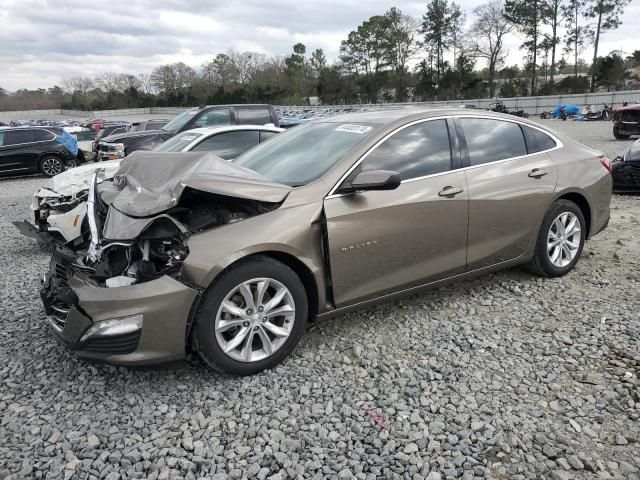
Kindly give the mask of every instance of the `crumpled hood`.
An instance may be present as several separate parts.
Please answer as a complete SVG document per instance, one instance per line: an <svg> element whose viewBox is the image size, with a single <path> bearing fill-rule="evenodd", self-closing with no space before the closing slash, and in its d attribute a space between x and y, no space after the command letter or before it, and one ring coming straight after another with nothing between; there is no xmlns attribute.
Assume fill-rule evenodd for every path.
<svg viewBox="0 0 640 480"><path fill-rule="evenodd" d="M275 203L281 203L291 191L292 187L273 182L254 171L223 159L209 152L184 152L186 153L136 151L121 161L120 166L114 177L114 184L120 191L111 197L111 206L130 217L146 217L159 214L177 205L185 188L226 196Z"/></svg>
<svg viewBox="0 0 640 480"><path fill-rule="evenodd" d="M39 190L37 196L52 196L43 192L47 190L55 192L61 196L71 196L83 191L88 190L90 181L96 170L103 169L105 174L99 175L98 180L102 181L106 179L111 179L119 167L121 160L113 160L111 161L99 162L87 164L67 170L51 178L49 187Z"/></svg>

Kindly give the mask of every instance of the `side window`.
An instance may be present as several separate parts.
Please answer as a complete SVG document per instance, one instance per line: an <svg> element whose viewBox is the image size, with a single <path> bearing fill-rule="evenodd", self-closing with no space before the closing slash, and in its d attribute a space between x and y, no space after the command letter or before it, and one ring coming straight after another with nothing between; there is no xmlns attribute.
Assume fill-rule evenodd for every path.
<svg viewBox="0 0 640 480"><path fill-rule="evenodd" d="M273 123L269 109L263 108L244 108L240 107L236 110L237 124L259 125L263 125Z"/></svg>
<svg viewBox="0 0 640 480"><path fill-rule="evenodd" d="M5 145L5 132L0 131L0 147Z"/></svg>
<svg viewBox="0 0 640 480"><path fill-rule="evenodd" d="M526 155L527 150L523 133L519 125L512 122L491 119L469 118L460 118L468 148L471 166L478 165L519 156Z"/></svg>
<svg viewBox="0 0 640 480"><path fill-rule="evenodd" d="M236 131L218 134L203 141L194 147L191 151L209 151L227 160L235 158L259 143L259 138L258 131L246 130L248 131Z"/></svg>
<svg viewBox="0 0 640 480"><path fill-rule="evenodd" d="M32 142L33 135L32 130L28 129L24 129L22 130L14 130L6 133L5 140L5 145L15 145L26 144Z"/></svg>
<svg viewBox="0 0 640 480"><path fill-rule="evenodd" d="M211 110L205 113L200 116L195 123L195 127L205 127L212 126L227 125L231 124L231 116L230 109L225 108Z"/></svg>
<svg viewBox="0 0 640 480"><path fill-rule="evenodd" d="M165 124L165 122L161 122L163 123L147 123L145 127L145 130L157 130L162 128Z"/></svg>
<svg viewBox="0 0 640 480"><path fill-rule="evenodd" d="M277 135L278 135L278 132L266 131L260 131L260 143L264 142Z"/></svg>
<svg viewBox="0 0 640 480"><path fill-rule="evenodd" d="M521 125L525 133L527 143L528 153L536 153L555 148L556 142L547 134L537 129L527 126Z"/></svg>
<svg viewBox="0 0 640 480"><path fill-rule="evenodd" d="M48 131L44 130L34 130L33 133L33 141L37 142L42 141L49 141L56 137L55 136L55 135Z"/></svg>
<svg viewBox="0 0 640 480"><path fill-rule="evenodd" d="M445 120L434 120L419 123L405 128L394 134L373 150L364 160L361 166L361 170L375 170L379 169L397 171L403 180L415 178L447 171L451 169L451 152L448 128Z"/></svg>

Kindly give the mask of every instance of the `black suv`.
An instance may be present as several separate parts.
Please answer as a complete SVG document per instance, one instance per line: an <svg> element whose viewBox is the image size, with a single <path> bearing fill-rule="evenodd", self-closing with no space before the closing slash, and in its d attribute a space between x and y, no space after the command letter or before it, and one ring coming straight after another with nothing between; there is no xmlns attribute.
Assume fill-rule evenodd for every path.
<svg viewBox="0 0 640 480"><path fill-rule="evenodd" d="M33 173L39 172L50 177L58 174L70 167L76 167L77 143L71 135L61 129L52 127L41 128L33 127L18 127L16 128L0 128L0 176Z"/></svg>
<svg viewBox="0 0 640 480"><path fill-rule="evenodd" d="M97 142L97 161L122 158L136 150L152 150L158 145L181 132L195 128L228 125L259 125L272 124L277 127L279 126L277 115L273 106L260 104L253 105L249 104L239 105L217 105L191 109L179 115L165 125L162 129L153 131L129 132L117 135L111 135Z"/></svg>

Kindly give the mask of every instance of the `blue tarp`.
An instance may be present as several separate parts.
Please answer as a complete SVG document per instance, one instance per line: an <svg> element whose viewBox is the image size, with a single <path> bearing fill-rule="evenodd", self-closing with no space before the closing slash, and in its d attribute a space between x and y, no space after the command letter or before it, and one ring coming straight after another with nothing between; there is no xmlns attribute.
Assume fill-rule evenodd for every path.
<svg viewBox="0 0 640 480"><path fill-rule="evenodd" d="M74 158L77 156L78 151L78 147L76 139L70 134L62 129L61 133L58 133L57 136L58 141L64 145Z"/></svg>
<svg viewBox="0 0 640 480"><path fill-rule="evenodd" d="M556 106L552 112L552 118L560 118L560 109L564 107L565 114L569 116L574 115L578 115L580 112L580 106L573 104L561 104Z"/></svg>

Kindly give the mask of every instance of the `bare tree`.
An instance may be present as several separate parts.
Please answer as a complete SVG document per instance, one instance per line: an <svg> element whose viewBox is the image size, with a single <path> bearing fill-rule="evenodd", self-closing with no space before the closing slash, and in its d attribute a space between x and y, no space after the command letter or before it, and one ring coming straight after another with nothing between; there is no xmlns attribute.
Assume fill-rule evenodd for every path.
<svg viewBox="0 0 640 480"><path fill-rule="evenodd" d="M138 79L140 84L140 88L142 92L146 94L150 94L153 92L153 88L151 80L151 76L150 74L142 73L137 76Z"/></svg>
<svg viewBox="0 0 640 480"><path fill-rule="evenodd" d="M474 57L486 59L488 63L489 77L489 87L490 97L493 97L495 93L494 85L496 70L502 65L508 54L508 50L504 50L504 37L514 29L514 25L504 17L504 5L501 0L493 0L476 8L473 11L477 18L470 30L470 36L472 40L471 53Z"/></svg>
<svg viewBox="0 0 640 480"><path fill-rule="evenodd" d="M107 72L102 74L96 78L96 83L99 88L106 92L113 92L118 90L118 74L110 72Z"/></svg>
<svg viewBox="0 0 640 480"><path fill-rule="evenodd" d="M64 78L62 82L62 87L65 92L70 94L77 93L84 95L88 94L92 90L96 87L94 80L88 77L73 76Z"/></svg>

